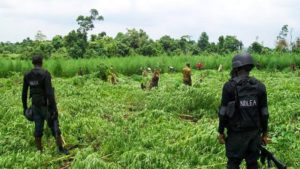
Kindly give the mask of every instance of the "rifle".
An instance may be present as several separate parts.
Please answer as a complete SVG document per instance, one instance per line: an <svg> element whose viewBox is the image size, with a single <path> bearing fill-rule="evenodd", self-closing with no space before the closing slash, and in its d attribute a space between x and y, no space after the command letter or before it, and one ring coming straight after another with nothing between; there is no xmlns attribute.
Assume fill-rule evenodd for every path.
<svg viewBox="0 0 300 169"><path fill-rule="evenodd" d="M53 126L55 131L55 136L54 136L57 140L58 136L59 136L57 131L59 130L58 113L57 107L56 110L53 110L51 106L48 103L48 112L50 112L50 117L53 122ZM56 89L52 88L52 92L54 100L55 105L56 104L55 93L54 95L55 90ZM65 145L65 141L63 137L62 136L61 134L62 140ZM56 112L56 114L53 114L53 112Z"/></svg>
<svg viewBox="0 0 300 169"><path fill-rule="evenodd" d="M51 117L49 117L53 122L55 133L55 138L59 137L58 136L57 132L56 132L58 129L58 111L57 109L53 109L53 105L50 105L48 101L47 107L48 107L49 116ZM55 93L54 95L55 90L56 89L52 88L51 94L51 98L52 96L54 100L54 104L56 104ZM57 114L54 114L55 113Z"/></svg>
<svg viewBox="0 0 300 169"><path fill-rule="evenodd" d="M271 161L273 161L275 165L278 169L287 169L286 165L282 163L274 157L274 155L261 145L260 144L259 148L261 152L261 155L260 160L262 164L265 164L265 160L267 159L268 166L269 168L273 166L272 165Z"/></svg>

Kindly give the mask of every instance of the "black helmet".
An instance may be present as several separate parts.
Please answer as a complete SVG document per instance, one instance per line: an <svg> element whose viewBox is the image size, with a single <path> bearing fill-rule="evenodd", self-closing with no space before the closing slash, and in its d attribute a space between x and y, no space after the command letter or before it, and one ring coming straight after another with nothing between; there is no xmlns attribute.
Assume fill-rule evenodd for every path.
<svg viewBox="0 0 300 169"><path fill-rule="evenodd" d="M27 119L27 120L32 121L34 121L33 116L32 108L31 107L26 109L24 114Z"/></svg>
<svg viewBox="0 0 300 169"><path fill-rule="evenodd" d="M233 57L232 62L232 68L236 68L245 66L246 65L251 65L253 68L254 64L253 57L248 53L240 53L238 54L237 54Z"/></svg>
<svg viewBox="0 0 300 169"><path fill-rule="evenodd" d="M34 55L32 58L32 64L35 65L40 65L41 66L43 62L43 57L40 55Z"/></svg>

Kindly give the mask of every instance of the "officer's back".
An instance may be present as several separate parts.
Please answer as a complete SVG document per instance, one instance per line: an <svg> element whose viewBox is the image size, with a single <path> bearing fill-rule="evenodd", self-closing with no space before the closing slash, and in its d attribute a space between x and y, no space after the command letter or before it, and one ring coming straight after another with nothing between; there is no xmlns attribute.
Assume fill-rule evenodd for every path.
<svg viewBox="0 0 300 169"><path fill-rule="evenodd" d="M48 87L48 85L46 85L47 82L50 77L50 73L47 71L42 69L38 69L34 68L26 73L24 77L24 81L29 85L30 89L30 97L32 97L32 104L36 106L47 106L46 97L46 87Z"/></svg>
<svg viewBox="0 0 300 169"><path fill-rule="evenodd" d="M224 85L222 95L221 105L219 115L219 143L224 144L225 142L226 154L228 159L227 164L227 169L238 169L243 159L245 158L247 169L257 169L258 165L257 161L259 157L259 148L260 144L267 144L267 134L268 118L267 93L264 85L256 79L248 75L254 66L254 62L252 56L246 53L241 53L234 56L232 60L232 68L231 74L232 78ZM225 127L227 130L227 138L225 135Z"/></svg>
<svg viewBox="0 0 300 169"><path fill-rule="evenodd" d="M32 104L33 120L35 123L35 129L34 134L37 148L39 151L43 151L42 144L42 140L44 124L46 120L48 125L51 130L52 134L55 138L60 153L68 154L67 150L63 148L63 141L59 127L58 116L58 112L55 101L54 90L51 83L51 76L49 72L42 69L43 60L41 55L36 55L32 57L32 62L35 68L27 72L24 76L24 80L22 94L22 99L24 111L24 115L28 108L27 103L27 98L28 88L30 88L30 96L32 99Z"/></svg>

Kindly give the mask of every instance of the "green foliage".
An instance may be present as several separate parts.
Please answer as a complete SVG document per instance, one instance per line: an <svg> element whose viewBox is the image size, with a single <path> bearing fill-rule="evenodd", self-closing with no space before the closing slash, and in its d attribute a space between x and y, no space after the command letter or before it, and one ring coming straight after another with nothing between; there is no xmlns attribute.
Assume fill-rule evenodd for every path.
<svg viewBox="0 0 300 169"><path fill-rule="evenodd" d="M158 88L150 91L141 91L139 82L130 77L120 76L120 83L116 85L109 84L92 75L77 76L72 78L53 78L53 85L56 90L56 97L58 105L60 125L65 142L64 146L70 149L71 154L67 157L58 154L54 139L46 124L43 139L44 153L37 152L33 136L34 124L26 120L22 113L22 104L20 100L23 77L18 73L13 75L9 78L0 78L0 90L1 94L0 101L0 130L1 134L0 145L0 168L60 168L65 167L76 168L109 168L113 169L130 168L176 169L205 168L221 169L226 167L225 147L217 142L217 134L218 118L217 113L220 102L222 87L229 77L229 71L219 72L213 70L193 71L192 81L194 85L190 87L182 85L182 73L161 74ZM268 94L268 105L270 114L269 127L269 133L272 143L267 147L270 151L290 168L299 168L300 164L299 101L299 90L300 82L295 73L270 72L254 70L251 75L262 81L266 86ZM9 62L0 60L0 62L9 66ZM205 75L201 82L198 80ZM243 163L241 168L247 167ZM72 60L73 65L78 64ZM140 75L135 75L137 80ZM64 60L60 60L65 65Z"/></svg>
<svg viewBox="0 0 300 169"><path fill-rule="evenodd" d="M45 41L40 43L39 43L37 47L34 52L34 56L36 54L42 55L45 59L49 58L53 50L53 46L52 46L51 42Z"/></svg>
<svg viewBox="0 0 300 169"><path fill-rule="evenodd" d="M128 29L126 34L125 35L127 38L128 44L129 42L129 47L134 48L132 49L136 49L142 47L148 40L148 36L141 28L138 32L136 29Z"/></svg>
<svg viewBox="0 0 300 169"><path fill-rule="evenodd" d="M116 54L117 50L117 45L115 41L110 37L105 37L101 40L107 45L103 45L103 55L109 57L109 58L112 57L116 56L117 52Z"/></svg>
<svg viewBox="0 0 300 169"><path fill-rule="evenodd" d="M62 66L60 61L58 60L57 59L54 63L54 71L53 72L54 76L58 76L62 75Z"/></svg>
<svg viewBox="0 0 300 169"><path fill-rule="evenodd" d="M296 39L298 40L296 42L292 47L292 52L297 53L299 54L300 52L300 37Z"/></svg>
<svg viewBox="0 0 300 169"><path fill-rule="evenodd" d="M206 32L202 32L197 44L201 51L204 51L208 48L209 44L209 38Z"/></svg>
<svg viewBox="0 0 300 169"><path fill-rule="evenodd" d="M103 63L108 66L113 65L116 72L126 75L140 74L140 67L147 67L161 69L164 73L169 71L168 67L170 66L174 67L176 72L180 72L185 65L186 62L190 62L193 69L197 69L196 64L200 62L205 64L204 65L203 69L218 69L219 65L222 64L225 71L231 69L231 61L235 53L232 53L224 55L203 53L201 56L177 56L171 57L162 55L158 57L132 56L119 58L118 57L104 58L74 59L62 59L66 54L64 48L60 48L59 51L62 50L60 54L56 52L50 57L57 58L55 59L49 59L44 61L44 67L57 76L64 77L71 77L77 74L81 66L84 70L84 74L94 73L98 72L97 67L99 63ZM272 71L283 70L290 67L293 62L297 68L300 63L300 57L295 53L278 53L269 51L266 47L262 49L265 54L259 54L253 53L255 62L259 64L262 69L266 69ZM0 77L6 77L11 72L22 72L22 73L32 67L31 60L21 60L22 70L20 71L13 66L10 67L6 65L13 65L20 60L0 59L4 62L4 66L0 70Z"/></svg>
<svg viewBox="0 0 300 169"><path fill-rule="evenodd" d="M63 37L59 35L57 35L53 37L52 41L52 45L56 51L64 46L64 44Z"/></svg>
<svg viewBox="0 0 300 169"><path fill-rule="evenodd" d="M54 48L51 41L35 41L29 46L25 46L23 49L23 50L20 55L21 57L19 58L24 59L31 59L33 55L39 55L44 56L42 57L46 59L49 58L54 51Z"/></svg>
<svg viewBox="0 0 300 169"><path fill-rule="evenodd" d="M287 51L289 46L287 40L286 40L288 33L288 25L283 25L279 34L277 37L276 48L275 47L276 51L284 52Z"/></svg>
<svg viewBox="0 0 300 169"><path fill-rule="evenodd" d="M104 19L103 16L99 15L98 11L95 9L91 9L90 12L90 16L81 16L83 15L78 16L77 20L76 20L79 26L80 26L79 31L82 33L86 33L88 31L93 29L94 28L94 24L93 22L97 20L100 21Z"/></svg>
<svg viewBox="0 0 300 169"><path fill-rule="evenodd" d="M54 52L52 53L51 54L50 58L53 59L58 59L69 58L68 52L67 51L65 47L62 47L60 48Z"/></svg>
<svg viewBox="0 0 300 169"><path fill-rule="evenodd" d="M86 49L88 45L87 38L87 34L84 32L83 34L82 32L73 30L74 31L69 32L69 34L64 37L64 45L66 48L70 57L77 59L78 58L83 58L84 55L86 51Z"/></svg>
<svg viewBox="0 0 300 169"><path fill-rule="evenodd" d="M145 56L158 56L160 54L161 48L160 44L152 41L149 41L140 48L139 53Z"/></svg>
<svg viewBox="0 0 300 169"><path fill-rule="evenodd" d="M167 55L172 55L172 54L177 48L177 43L174 39L167 35L164 36L159 39L159 43L160 43L164 51Z"/></svg>
<svg viewBox="0 0 300 169"><path fill-rule="evenodd" d="M97 77L105 81L107 81L108 73L109 75L109 70L108 66L107 66L103 63L101 62L98 66L97 64L96 73L96 77Z"/></svg>
<svg viewBox="0 0 300 169"><path fill-rule="evenodd" d="M73 30L68 35L64 37L64 46L65 46L67 50L69 55L73 58L83 58L85 55L86 51L88 47L87 35L87 31L91 30L95 27L93 22L97 20L99 21L103 20L103 16L99 15L98 11L95 9L91 9L90 12L90 16L81 16L83 15L78 16L77 21L80 27L77 31ZM92 51L89 51L89 54L93 54L96 52Z"/></svg>
<svg viewBox="0 0 300 169"><path fill-rule="evenodd" d="M263 48L264 48L262 44L261 46L261 44L257 42L253 42L249 48L248 50L252 53L252 52L260 54L263 52Z"/></svg>
<svg viewBox="0 0 300 169"><path fill-rule="evenodd" d="M223 51L224 49L230 51L228 52L233 52L239 50L241 50L243 45L244 44L240 41L234 36L231 36L229 35L225 37L223 47Z"/></svg>
<svg viewBox="0 0 300 169"><path fill-rule="evenodd" d="M286 39L286 38L288 34L288 25L286 24L287 25L283 25L279 34L277 37L277 40L282 40Z"/></svg>

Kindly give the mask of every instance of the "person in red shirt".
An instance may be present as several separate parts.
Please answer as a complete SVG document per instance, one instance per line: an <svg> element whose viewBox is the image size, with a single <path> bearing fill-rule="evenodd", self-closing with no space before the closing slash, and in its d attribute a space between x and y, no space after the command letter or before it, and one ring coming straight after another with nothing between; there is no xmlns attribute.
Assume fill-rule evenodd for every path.
<svg viewBox="0 0 300 169"><path fill-rule="evenodd" d="M199 71L201 68L204 64L203 65L200 61L198 64L197 62L197 67Z"/></svg>

